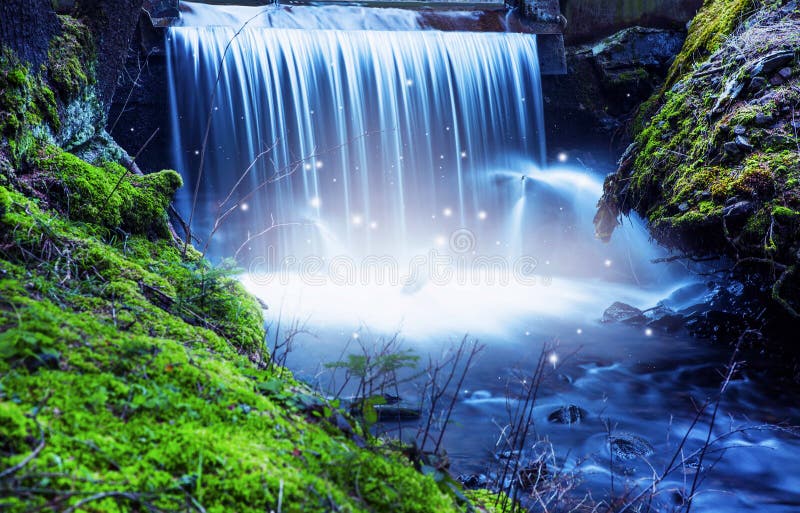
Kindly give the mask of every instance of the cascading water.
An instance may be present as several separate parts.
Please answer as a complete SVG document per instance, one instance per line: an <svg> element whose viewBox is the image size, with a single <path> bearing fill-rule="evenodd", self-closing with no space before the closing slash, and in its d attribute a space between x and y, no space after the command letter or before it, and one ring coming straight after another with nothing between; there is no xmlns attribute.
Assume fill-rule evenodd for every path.
<svg viewBox="0 0 800 513"><path fill-rule="evenodd" d="M259 254L272 243L284 254L330 253L331 246L344 247L358 256L377 252L402 253L435 240L431 216L452 217L457 226L473 225L487 211L495 215L504 208L503 187L497 187L491 169L508 169L525 156L544 159L543 121L535 36L526 35L391 31L350 31L247 28L235 37L236 29L225 27L179 27L171 29L169 48L173 108L176 115L177 167L188 173L198 168L206 118L212 117L200 192L209 199L222 199L260 152L270 149L249 173L236 197L259 187L264 181L275 180L246 201L248 213L237 218L237 228L227 227L226 236L242 240L264 228L271 218L281 223L300 223L249 245ZM184 195L182 209L188 212L190 199ZM215 96L211 114L208 93Z"/></svg>
<svg viewBox="0 0 800 513"><path fill-rule="evenodd" d="M300 7L291 9L221 8L193 4L182 25L169 29L168 46L176 167L184 173L188 185L179 198L179 209L194 221L195 234L202 238L209 234L219 211L206 208L193 217L193 190L197 183L201 204L219 204L233 191L233 195L220 211L237 206L214 235L213 254L239 253L242 261L267 257L269 270L313 254L321 257L387 255L405 263L430 249L447 250L454 233L467 230L471 252L513 258L528 255L549 272L591 276L608 259L621 260L620 248L599 245L592 237L590 216L596 196L587 196L578 204L573 196L582 189L595 193L599 183L584 176L576 183L539 180L545 156L542 98L535 36L523 34L420 31L414 11L336 7ZM645 259L654 251L642 239L635 247Z"/></svg>
<svg viewBox="0 0 800 513"><path fill-rule="evenodd" d="M711 395L717 387L713 379L695 383L695 377L713 373L718 353L638 326L601 326L596 320L613 300L650 307L681 284L669 270L648 264L659 252L636 223L624 227L609 246L593 239L591 220L602 186L600 173L565 165L546 167L541 94L534 35L423 31L413 11L348 7L241 8L182 3L189 6L181 25L170 29L167 44L176 167L187 180L177 204L200 238L207 237L221 213L224 221L209 245L214 256L237 254L241 264L266 259L266 274L252 271L241 279L272 306L276 315L308 320L316 338L300 336L294 343L310 347L291 361L298 377L315 376L320 362L341 358L343 339L376 336L400 330L414 350L438 352L445 340L471 332L492 348L470 378L445 443L455 467L479 472L486 462L475 454L490 449L496 438L494 422L507 412L503 388L532 346L557 337L564 353L578 353L559 367L560 379L544 384L536 414L538 435L551 437L557 453L575 455L557 463L565 469L584 468L587 487L600 497L607 491L609 473L650 475L649 467L611 469L602 414L621 428L647 436L655 447L654 464L665 463L695 412L670 395L675 388ZM746 464L717 467L717 488L739 488L741 497L697 498L702 511L785 511L759 505L757 480L773 480L776 495L788 497L800 484L795 477L779 477L787 459L766 452L787 442L775 434L733 435L730 443L749 445L755 456ZM357 264L336 268L354 272L371 255L386 255L398 264L400 280L318 280L322 266L344 256ZM476 282L459 275L460 265L515 264L527 256L538 280L487 278L485 265ZM743 399L722 404L720 418L741 410L759 418L772 413L754 385L732 383ZM452 275L442 283L426 272L404 277L409 263L433 250L451 258ZM573 402L590 410L590 418L575 428L551 427L545 420L550 409ZM272 279L288 260L296 264L286 279ZM682 308L693 302L676 294L667 305ZM706 293L703 285L692 289L692 300ZM799 414L788 407L786 417Z"/></svg>

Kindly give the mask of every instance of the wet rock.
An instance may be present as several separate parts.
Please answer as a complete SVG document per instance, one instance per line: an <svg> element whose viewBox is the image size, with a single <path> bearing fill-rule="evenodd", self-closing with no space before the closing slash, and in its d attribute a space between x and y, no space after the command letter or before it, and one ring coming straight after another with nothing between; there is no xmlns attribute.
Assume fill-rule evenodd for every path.
<svg viewBox="0 0 800 513"><path fill-rule="evenodd" d="M548 421L561 424L572 424L580 422L587 417L588 413L583 409L575 405L566 405L568 406L563 406L552 412L548 416Z"/></svg>
<svg viewBox="0 0 800 513"><path fill-rule="evenodd" d="M763 89L767 86L767 80L763 77L754 77L750 82L749 89L751 93L759 91Z"/></svg>
<svg viewBox="0 0 800 513"><path fill-rule="evenodd" d="M749 201L737 201L737 202L724 207L723 212L723 217L733 220L744 218L748 216L755 211L755 205Z"/></svg>
<svg viewBox="0 0 800 513"><path fill-rule="evenodd" d="M521 451L517 450L508 450L504 451L498 452L494 455L496 459L508 459L517 457L522 454Z"/></svg>
<svg viewBox="0 0 800 513"><path fill-rule="evenodd" d="M613 134L630 119L630 114L639 104L650 96L666 75L670 63L681 47L685 34L681 31L636 27L631 27L590 45L571 46L567 48L567 59L568 73L562 76L543 76L543 94L545 98L545 115L548 120L549 137L563 140L563 136L578 137L577 131L595 138L599 134Z"/></svg>
<svg viewBox="0 0 800 513"><path fill-rule="evenodd" d="M757 125L762 126L767 125L773 122L773 117L770 115L759 112L760 113L757 113L754 120Z"/></svg>
<svg viewBox="0 0 800 513"><path fill-rule="evenodd" d="M338 429L343 433L349 436L354 434L353 428L349 420L342 414L338 412L334 412L329 420Z"/></svg>
<svg viewBox="0 0 800 513"><path fill-rule="evenodd" d="M742 136L746 133L746 129L747 128L742 125L736 125L733 129L733 133L738 136Z"/></svg>
<svg viewBox="0 0 800 513"><path fill-rule="evenodd" d="M46 350L37 354L24 358L23 363L27 370L31 372L41 369L58 369L60 362L60 353Z"/></svg>
<svg viewBox="0 0 800 513"><path fill-rule="evenodd" d="M718 310L708 310L710 311L700 312L689 317L686 323L686 327L693 336L715 340L731 340L748 328L746 317L742 313Z"/></svg>
<svg viewBox="0 0 800 513"><path fill-rule="evenodd" d="M456 479L462 484L464 488L469 489L474 489L487 488L490 484L489 478L483 474L460 474Z"/></svg>
<svg viewBox="0 0 800 513"><path fill-rule="evenodd" d="M654 450L651 444L643 438L630 433L617 433L609 437L609 445L614 456L619 460L628 461L637 458L645 458L654 454Z"/></svg>
<svg viewBox="0 0 800 513"><path fill-rule="evenodd" d="M792 69L789 67L784 67L778 71L778 76L779 76L785 80L788 80L792 75Z"/></svg>
<svg viewBox="0 0 800 513"><path fill-rule="evenodd" d="M741 149L735 141L730 141L723 144L723 151L727 156L732 157L737 157L741 155Z"/></svg>
<svg viewBox="0 0 800 513"><path fill-rule="evenodd" d="M786 81L780 75L776 74L776 75L772 76L769 80L770 85L774 86L778 86L784 83Z"/></svg>
<svg viewBox="0 0 800 513"><path fill-rule="evenodd" d="M779 69L792 62L794 55L794 50L781 50L772 53L766 56L754 65L751 71L751 76L767 76Z"/></svg>
<svg viewBox="0 0 800 513"><path fill-rule="evenodd" d="M678 210L681 212L685 212L689 210L689 205L687 202L683 202L678 205Z"/></svg>
<svg viewBox="0 0 800 513"><path fill-rule="evenodd" d="M375 410L378 413L378 422L399 421L409 421L418 420L421 416L421 410L418 408L408 406L404 406L401 404L384 404L374 406Z"/></svg>
<svg viewBox="0 0 800 513"><path fill-rule="evenodd" d="M620 322L631 324L641 324L646 322L646 318L641 310L625 303L619 302L615 302L605 310L601 319L601 322L605 323Z"/></svg>
<svg viewBox="0 0 800 513"><path fill-rule="evenodd" d="M737 146L744 152L750 152L754 149L748 138L743 135L737 135L735 141Z"/></svg>
<svg viewBox="0 0 800 513"><path fill-rule="evenodd" d="M671 333L678 331L684 327L685 317L667 306L660 305L644 313L648 320L647 326L654 329Z"/></svg>

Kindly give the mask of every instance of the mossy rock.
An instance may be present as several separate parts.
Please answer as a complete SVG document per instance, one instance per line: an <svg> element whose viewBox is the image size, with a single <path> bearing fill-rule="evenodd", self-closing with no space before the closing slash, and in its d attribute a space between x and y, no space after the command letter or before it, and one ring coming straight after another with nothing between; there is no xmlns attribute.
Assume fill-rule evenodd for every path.
<svg viewBox="0 0 800 513"><path fill-rule="evenodd" d="M765 288L772 287L782 272L800 265L800 226L792 213L800 211L800 142L797 137L794 108L800 101L800 9L790 2L780 1L754 4L737 0L707 0L691 26L687 41L671 72L671 86L641 107L637 121L635 144L627 151L617 172L606 180L597 226L598 235L608 238L615 216L635 211L647 217L654 238L667 247L693 257L728 257L750 264L733 267ZM766 76L758 75L768 68L763 63L780 60ZM757 8L756 14L746 19L746 15ZM778 77L778 67L786 66ZM695 59L699 66L688 65Z"/></svg>
<svg viewBox="0 0 800 513"><path fill-rule="evenodd" d="M62 212L73 219L99 225L112 230L119 228L131 233L156 233L163 236L167 231L167 218L166 211L176 190L183 184L181 178L175 171L167 170L143 176L134 175L118 164L108 162L101 167L93 166L71 154L52 146L43 150L42 156L36 160L36 165L57 180L48 187L50 197Z"/></svg>
<svg viewBox="0 0 800 513"><path fill-rule="evenodd" d="M753 0L705 0L703 5L691 22L686 40L682 49L674 61L667 78L666 87L671 87L683 74L689 70L696 60L700 59L717 50L731 33L735 30L748 14L754 10L755 5Z"/></svg>

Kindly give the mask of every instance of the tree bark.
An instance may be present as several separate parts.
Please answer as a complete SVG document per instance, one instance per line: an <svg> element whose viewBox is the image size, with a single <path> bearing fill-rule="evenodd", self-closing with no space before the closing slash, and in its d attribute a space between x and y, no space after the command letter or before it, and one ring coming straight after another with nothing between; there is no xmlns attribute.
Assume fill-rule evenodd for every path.
<svg viewBox="0 0 800 513"><path fill-rule="evenodd" d="M46 63L50 39L60 31L60 23L54 11L50 0L0 0L0 46L8 47L15 52L20 59L31 64L33 69L37 69L41 64Z"/></svg>
<svg viewBox="0 0 800 513"><path fill-rule="evenodd" d="M91 29L97 50L97 66L96 75L99 95L107 114L112 101L115 89L123 69L129 50L131 40L141 11L143 0L77 0L75 7L75 14Z"/></svg>

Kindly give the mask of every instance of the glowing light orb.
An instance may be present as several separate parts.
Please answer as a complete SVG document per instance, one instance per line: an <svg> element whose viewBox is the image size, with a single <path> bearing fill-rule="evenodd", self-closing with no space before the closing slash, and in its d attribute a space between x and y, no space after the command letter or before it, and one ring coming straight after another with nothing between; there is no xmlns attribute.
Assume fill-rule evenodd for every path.
<svg viewBox="0 0 800 513"><path fill-rule="evenodd" d="M440 235L435 238L435 244L440 247L445 245L447 240L445 237Z"/></svg>
<svg viewBox="0 0 800 513"><path fill-rule="evenodd" d="M606 259L604 262L605 267L611 267L612 265L612 261L610 259Z"/></svg>
<svg viewBox="0 0 800 513"><path fill-rule="evenodd" d="M370 228L374 230L375 229L377 229L378 225L378 223L374 221L373 220L370 224Z"/></svg>
<svg viewBox="0 0 800 513"><path fill-rule="evenodd" d="M321 169L323 166L323 162L321 161L317 161L315 165L317 169Z"/></svg>
<svg viewBox="0 0 800 513"><path fill-rule="evenodd" d="M582 329L580 328L579 327L576 331L577 334L579 335L583 333Z"/></svg>
<svg viewBox="0 0 800 513"><path fill-rule="evenodd" d="M309 203L311 207L315 208L319 208L321 205L321 201L319 197L314 197L310 199Z"/></svg>
<svg viewBox="0 0 800 513"><path fill-rule="evenodd" d="M653 335L653 330L651 328L647 328L646 330L645 328L645 335L649 337Z"/></svg>
<svg viewBox="0 0 800 513"><path fill-rule="evenodd" d="M483 220L485 220L487 217L487 212L485 211L479 211L478 214L478 219Z"/></svg>
<svg viewBox="0 0 800 513"><path fill-rule="evenodd" d="M412 81L414 80L408 79L406 81L406 85L408 86L412 86L414 82Z"/></svg>
<svg viewBox="0 0 800 513"><path fill-rule="evenodd" d="M448 207L448 208L443 209L443 212L442 212L445 217L451 217L453 212L452 209Z"/></svg>
<svg viewBox="0 0 800 513"><path fill-rule="evenodd" d="M240 209L243 211L247 211L249 210L249 206L248 203L243 203L240 205Z"/></svg>
<svg viewBox="0 0 800 513"><path fill-rule="evenodd" d="M549 355L548 360L551 364L555 367L558 361L558 357L556 353L554 352Z"/></svg>
<svg viewBox="0 0 800 513"><path fill-rule="evenodd" d="M308 163L304 164L304 169L307 170L307 171L312 169L312 167L311 163Z"/></svg>
<svg viewBox="0 0 800 513"><path fill-rule="evenodd" d="M352 217L352 223L357 226L359 226L363 223L363 219L361 215L360 215L357 214Z"/></svg>
<svg viewBox="0 0 800 513"><path fill-rule="evenodd" d="M466 158L467 156L467 155L466 151L462 151L460 155L461 155L461 158Z"/></svg>
<svg viewBox="0 0 800 513"><path fill-rule="evenodd" d="M568 159L568 155L564 152L560 152L557 157L559 162L563 163L567 161Z"/></svg>
<svg viewBox="0 0 800 513"><path fill-rule="evenodd" d="M360 337L359 333L355 332L352 333L352 338L355 339L359 339Z"/></svg>

